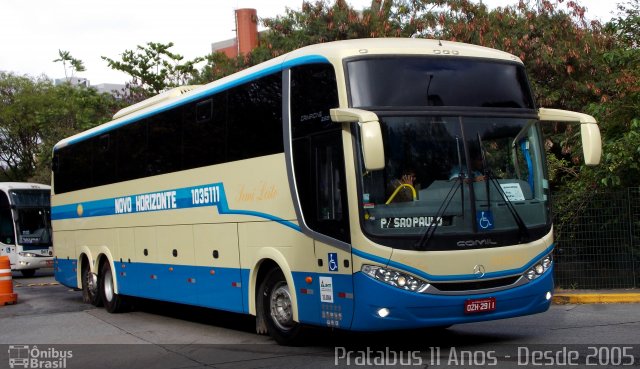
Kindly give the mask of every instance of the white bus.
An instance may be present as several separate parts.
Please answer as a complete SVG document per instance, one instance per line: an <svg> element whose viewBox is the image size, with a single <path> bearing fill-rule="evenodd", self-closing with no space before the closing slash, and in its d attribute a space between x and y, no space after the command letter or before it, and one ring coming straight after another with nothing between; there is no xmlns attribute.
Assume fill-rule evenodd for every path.
<svg viewBox="0 0 640 369"><path fill-rule="evenodd" d="M585 162L596 165L600 157L600 132L594 119L586 114L536 108L522 62L515 56L492 49L452 42L415 39L369 39L334 42L306 47L206 85L173 90L118 112L113 121L63 140L54 147L52 213L55 244L56 279L67 286L81 288L85 300L114 312L123 310L128 296L184 303L256 316L256 331L269 334L281 344L293 343L304 325L363 331L442 326L538 313L548 309L553 291L553 236L540 121L574 121L582 126Z"/></svg>
<svg viewBox="0 0 640 369"><path fill-rule="evenodd" d="M8 256L12 270L18 270L26 277L32 277L39 268L51 268L53 264L52 235L50 215L50 186L30 183L0 182L0 256Z"/></svg>

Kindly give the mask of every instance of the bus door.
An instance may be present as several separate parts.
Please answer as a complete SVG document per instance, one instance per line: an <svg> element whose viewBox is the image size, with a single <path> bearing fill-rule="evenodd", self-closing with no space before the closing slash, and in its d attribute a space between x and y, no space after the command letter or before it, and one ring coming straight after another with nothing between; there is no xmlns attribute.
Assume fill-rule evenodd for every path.
<svg viewBox="0 0 640 369"><path fill-rule="evenodd" d="M320 234L328 237L314 240L314 248L317 280L315 284L318 291L317 297L319 304L315 316L320 319L319 323L325 326L335 328L349 328L353 311L353 293L351 248L342 245L350 242L345 176L345 170L341 128L312 136L309 140L310 156L311 162L309 176L314 200L305 204L308 208L305 217L306 224Z"/></svg>

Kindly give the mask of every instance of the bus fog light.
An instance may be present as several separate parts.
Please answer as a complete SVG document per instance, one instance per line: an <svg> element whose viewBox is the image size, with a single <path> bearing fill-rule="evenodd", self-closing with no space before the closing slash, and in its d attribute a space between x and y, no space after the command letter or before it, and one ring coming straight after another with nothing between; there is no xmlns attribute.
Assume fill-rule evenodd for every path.
<svg viewBox="0 0 640 369"><path fill-rule="evenodd" d="M382 308L377 311L378 316L382 318L386 318L390 313L389 309L385 308Z"/></svg>
<svg viewBox="0 0 640 369"><path fill-rule="evenodd" d="M547 301L551 299L552 297L552 296L551 292L547 292L545 297Z"/></svg>

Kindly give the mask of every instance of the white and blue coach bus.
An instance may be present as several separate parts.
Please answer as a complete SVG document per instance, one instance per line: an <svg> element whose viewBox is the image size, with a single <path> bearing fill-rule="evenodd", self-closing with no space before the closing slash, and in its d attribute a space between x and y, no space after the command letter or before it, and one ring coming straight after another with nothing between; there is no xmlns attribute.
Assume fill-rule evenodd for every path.
<svg viewBox="0 0 640 369"><path fill-rule="evenodd" d="M61 141L54 147L52 208L56 279L66 286L82 289L85 300L117 313L131 296L195 305L256 316L257 332L268 333L281 344L293 343L306 325L361 331L386 330L449 325L514 317L547 311L553 291L553 238L541 121L573 121L580 125L586 164L597 164L600 158L600 133L594 118L584 114L535 107L522 61L511 54L462 43L414 39L370 39L334 42L306 47L203 86L173 90L119 112L112 121Z"/></svg>
<svg viewBox="0 0 640 369"><path fill-rule="evenodd" d="M17 182L0 182L0 256L8 256L12 270L20 271L24 277L33 277L39 268L52 268L53 262L52 233L50 215L50 187L42 184Z"/></svg>

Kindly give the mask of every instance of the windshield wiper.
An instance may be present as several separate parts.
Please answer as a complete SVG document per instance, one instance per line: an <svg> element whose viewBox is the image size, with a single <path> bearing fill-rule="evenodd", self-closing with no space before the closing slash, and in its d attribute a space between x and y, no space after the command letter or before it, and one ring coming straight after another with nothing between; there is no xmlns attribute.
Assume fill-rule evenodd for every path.
<svg viewBox="0 0 640 369"><path fill-rule="evenodd" d="M447 209L459 188L464 188L462 186L464 174L461 172L454 182L452 186L446 196L424 234L421 237L419 241L414 244L414 249L417 250L425 251L436 230L444 215L444 213Z"/></svg>
<svg viewBox="0 0 640 369"><path fill-rule="evenodd" d="M460 147L459 137L456 137L456 142L459 172L457 177L428 227L424 234L421 237L419 241L414 244L414 249L423 251L427 249L427 247L435 232L439 224L438 221L444 214L459 188L461 192L461 199L462 213L464 217L464 186L463 186L465 175L462 165L462 155Z"/></svg>

